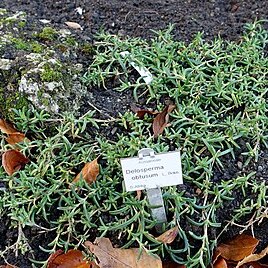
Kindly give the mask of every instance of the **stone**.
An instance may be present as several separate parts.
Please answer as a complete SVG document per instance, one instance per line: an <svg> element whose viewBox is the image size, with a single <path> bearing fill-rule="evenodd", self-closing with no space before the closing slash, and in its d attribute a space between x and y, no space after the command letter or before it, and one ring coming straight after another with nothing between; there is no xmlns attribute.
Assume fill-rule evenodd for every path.
<svg viewBox="0 0 268 268"><path fill-rule="evenodd" d="M7 12L2 19L2 23L0 29L0 70L2 77L2 81L0 81L0 100L6 100L4 104L0 108L0 113L7 115L13 108L17 108L16 103L27 103L39 109L56 114L60 112L71 112L78 115L80 106L83 105L83 100L88 94L86 86L82 83L81 78L86 68L76 60L79 56L78 51L78 43L70 30L66 29L58 29L50 28L53 33L53 38L49 39L49 43L44 42L41 35L43 29L39 29L34 35L27 38L18 30L17 24L22 20L27 23L26 18L24 13L18 12L14 14ZM11 60L4 56L10 50L12 54ZM4 26L12 20L12 28ZM23 46L18 47L14 44L14 40ZM38 53L31 48L38 46ZM76 44L71 43L70 39L74 40ZM23 102L19 100L23 97Z"/></svg>
<svg viewBox="0 0 268 268"><path fill-rule="evenodd" d="M11 67L13 61L8 59L0 59L0 70L9 70Z"/></svg>

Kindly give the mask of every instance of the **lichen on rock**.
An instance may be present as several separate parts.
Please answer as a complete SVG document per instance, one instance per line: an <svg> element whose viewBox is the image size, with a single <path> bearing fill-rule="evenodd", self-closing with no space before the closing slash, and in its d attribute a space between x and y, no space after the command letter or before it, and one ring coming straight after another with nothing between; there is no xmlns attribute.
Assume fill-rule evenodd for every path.
<svg viewBox="0 0 268 268"><path fill-rule="evenodd" d="M23 102L33 106L37 109L41 109L55 114L59 112L70 111L77 114L84 97L87 93L87 89L80 80L86 67L81 64L77 63L79 47L79 42L74 43L74 38L69 30L61 29L55 29L50 26L35 28L35 32L29 33L25 38L25 33L22 34L18 27L27 27L27 16L23 15L24 26L20 22L21 15L13 15L8 12L0 12L0 24L6 23L12 21L12 28L0 27L0 36L4 36L0 39L0 101L4 102L0 109L0 113L7 116L11 108L21 108L16 105L21 101L17 98L23 98ZM53 38L48 38L48 28L50 33L53 33Z"/></svg>
<svg viewBox="0 0 268 268"><path fill-rule="evenodd" d="M23 74L20 80L18 90L25 95L32 104L38 109L43 109L49 112L57 113L60 111L73 111L78 109L81 99L86 93L86 89L82 84L79 78L76 74L77 70L76 64L70 64L66 66L61 63L59 59L49 56L49 57L45 54L40 57L40 54L36 55L32 54L29 54L23 67ZM51 51L48 52L51 56ZM29 69L28 66L32 66ZM56 54L53 55L56 57Z"/></svg>

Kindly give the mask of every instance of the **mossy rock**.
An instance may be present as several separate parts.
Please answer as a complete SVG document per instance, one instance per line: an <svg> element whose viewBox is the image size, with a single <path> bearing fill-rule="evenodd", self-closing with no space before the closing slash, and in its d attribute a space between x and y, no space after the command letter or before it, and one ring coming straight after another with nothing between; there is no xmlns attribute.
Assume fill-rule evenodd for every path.
<svg viewBox="0 0 268 268"><path fill-rule="evenodd" d="M57 29L50 26L39 27L41 23L29 26L25 13L19 13L13 14L3 10L0 13L0 57L0 100L2 104L0 108L0 113L6 117L12 118L12 108L19 109L23 107L32 105L37 109L41 109L56 114L59 112L71 111L74 113L79 110L83 99L87 94L87 89L80 80L87 66L76 63L80 52L88 57L88 50L84 53L84 47L91 48L91 44L86 44L75 37L69 29ZM23 32L20 28L27 29L28 26L28 31ZM29 29L35 29L32 33ZM10 25L13 27L6 27Z"/></svg>

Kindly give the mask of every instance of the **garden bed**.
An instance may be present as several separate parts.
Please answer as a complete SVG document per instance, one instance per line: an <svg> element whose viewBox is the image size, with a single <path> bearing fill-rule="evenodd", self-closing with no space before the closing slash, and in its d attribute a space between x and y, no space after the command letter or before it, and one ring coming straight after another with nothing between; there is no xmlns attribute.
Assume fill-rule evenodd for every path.
<svg viewBox="0 0 268 268"><path fill-rule="evenodd" d="M194 32L202 28L187 26L185 31L178 31L180 24L167 28L167 22L176 22L171 15L163 16L164 24L149 24L137 31L124 25L131 17L130 2L100 9L101 3L91 5L91 12L103 12L107 9L105 26L113 35L102 33L94 37L94 44L90 43L92 35L102 22L102 15L98 14L99 19L96 23L85 20L90 12L86 6L82 20L72 4L57 7L65 12L63 17L47 26L37 22L50 8L53 16L52 2L39 8L32 1L30 6L20 5L28 12L11 19L14 13L10 11L2 11L1 18L2 31L1 48L1 57L10 61L12 68L2 67L1 76L2 115L13 122L17 129L30 139L16 146L31 160L23 169L10 176L0 169L1 196L0 203L1 222L0 227L0 242L1 264L7 262L20 267L43 266L51 253L60 248L64 250L77 247L88 254L87 248L83 247L85 241L93 241L100 236L109 237L115 247L144 247L149 251L157 254L164 260L172 260L190 267L206 267L211 260L212 251L215 246L241 232L252 234L260 240L259 250L268 244L267 197L267 54L267 33L264 22L238 23L234 34L234 24L215 23L219 20L214 12L209 21L198 18L199 10L192 1L187 7L195 12L190 22L202 21L205 32L203 36ZM150 207L144 192L138 200L135 192L125 192L119 158L135 156L142 147L152 147L157 153L177 150L181 150L184 185L163 188L163 194L168 220L162 232L178 225L178 236L169 246L156 240L155 222L150 213ZM152 130L154 115L146 114L143 119L139 118L131 108L134 103L140 107L160 112L171 102L177 107L170 113L169 123L162 134L155 136ZM261 2L257 2L249 8L246 1L242 6L234 2L224 5L219 1L205 4L216 12L225 10L220 19L246 17L249 21L254 15L246 16L245 9L258 11L259 17L265 9L259 9ZM72 182L83 166L99 156L100 173L95 183L89 185L83 180L74 186ZM133 3L136 19L153 20L152 6L148 10ZM146 84L132 65L132 61L150 71L153 77L151 84ZM49 95L49 87L53 81L59 83L68 94ZM158 14L172 10L176 2L158 2ZM68 21L75 20L80 23L84 31L62 25L69 13ZM107 14L115 14L116 9L125 20L112 26L113 18ZM11 148L2 135L1 153ZM26 90L28 85L37 87L41 91L36 95ZM19 7L4 0L1 5L14 10ZM147 27L166 30L148 34ZM219 32L230 41L217 38L211 41ZM122 51L128 51L132 57L122 57ZM208 29L214 18L215 27ZM40 55L28 59L27 55ZM126 37L139 35L144 38ZM62 105L70 100L70 105Z"/></svg>

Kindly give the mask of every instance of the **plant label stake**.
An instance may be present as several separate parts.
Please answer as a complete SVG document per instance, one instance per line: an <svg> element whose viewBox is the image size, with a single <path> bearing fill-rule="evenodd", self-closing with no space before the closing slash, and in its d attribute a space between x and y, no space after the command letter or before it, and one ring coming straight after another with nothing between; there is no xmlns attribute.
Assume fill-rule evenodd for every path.
<svg viewBox="0 0 268 268"><path fill-rule="evenodd" d="M130 60L130 63L134 68L143 78L143 79L148 86L151 83L153 79L153 77L152 75L146 67L137 65L133 60ZM129 56L131 59L131 55L130 52L126 51L123 51L120 53L123 58L127 56Z"/></svg>
<svg viewBox="0 0 268 268"><path fill-rule="evenodd" d="M163 223L167 222L166 214L162 194L160 186L161 187L183 184L182 178L181 163L180 152L176 151L172 152L157 154L151 148L143 148L138 153L138 157L120 159L126 188L127 191L146 190L149 203L151 206L151 211L153 218L157 220L156 230L160 232Z"/></svg>

